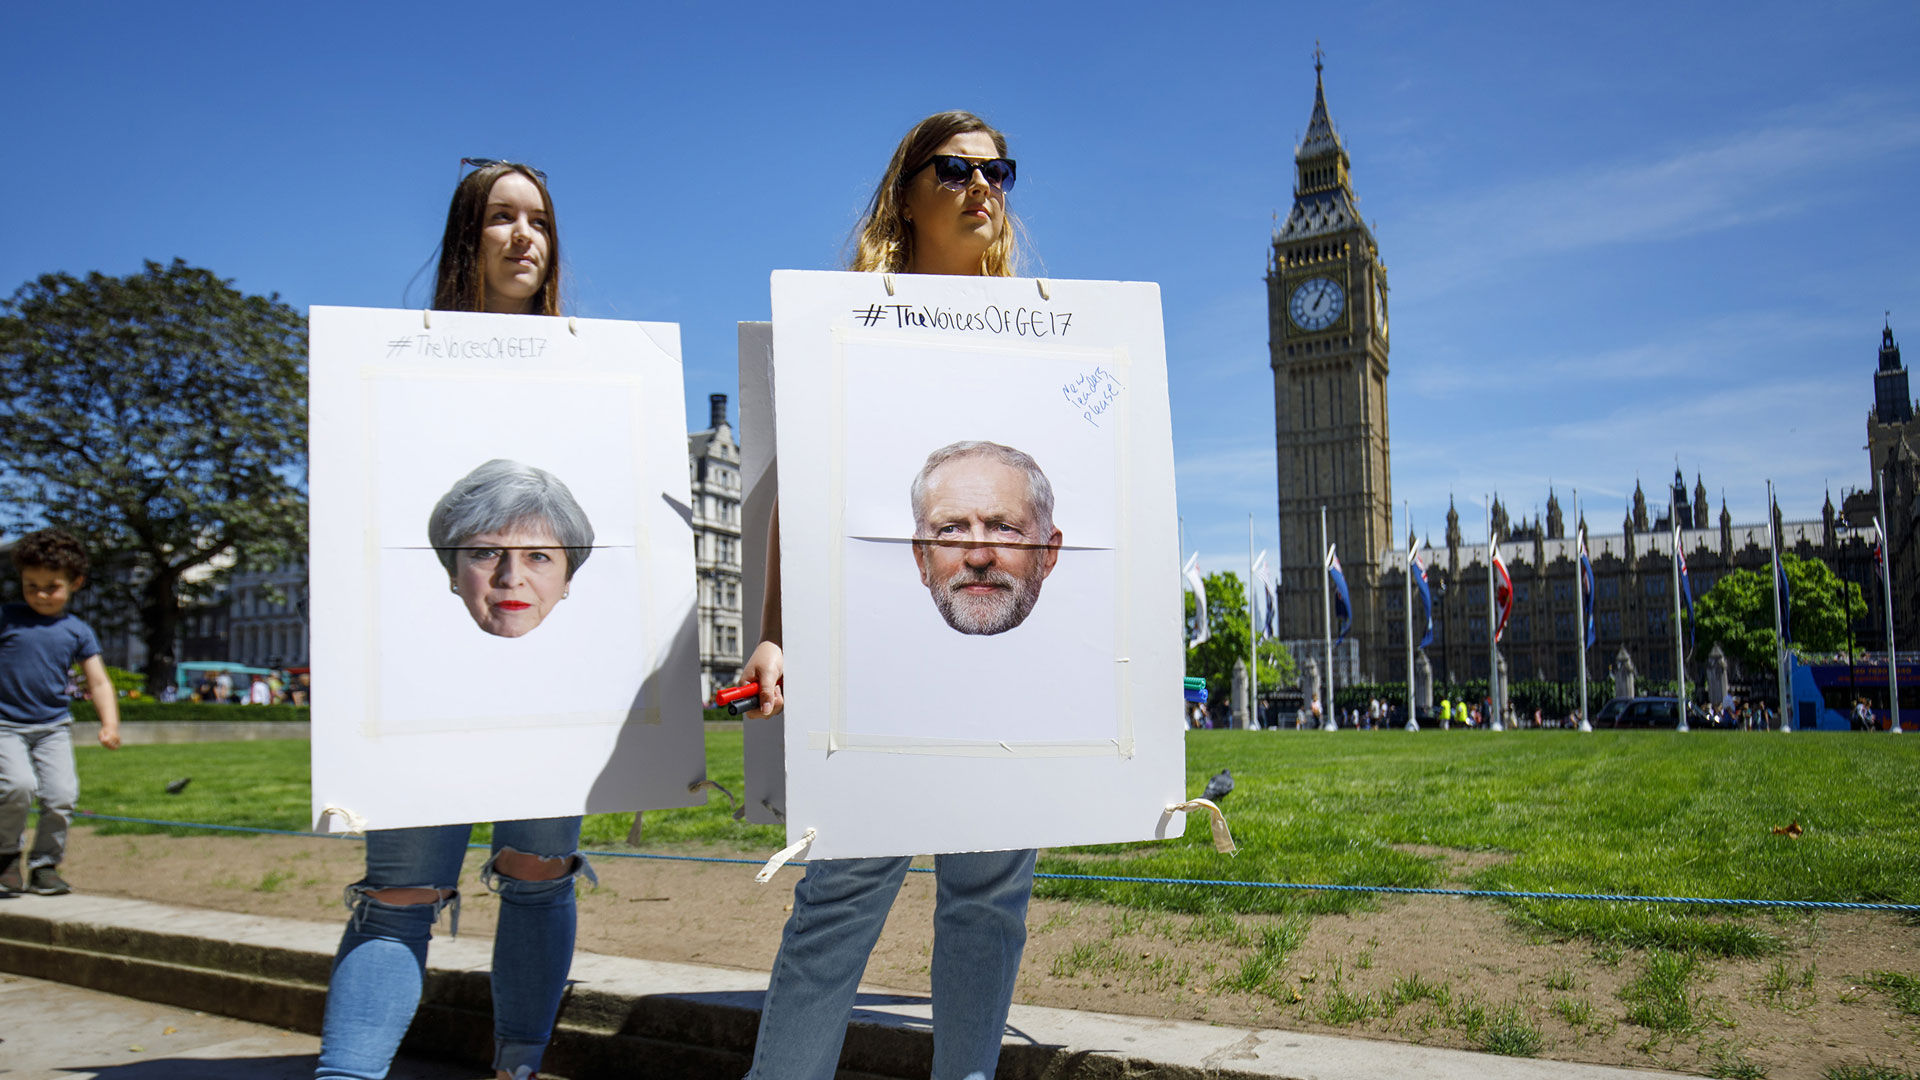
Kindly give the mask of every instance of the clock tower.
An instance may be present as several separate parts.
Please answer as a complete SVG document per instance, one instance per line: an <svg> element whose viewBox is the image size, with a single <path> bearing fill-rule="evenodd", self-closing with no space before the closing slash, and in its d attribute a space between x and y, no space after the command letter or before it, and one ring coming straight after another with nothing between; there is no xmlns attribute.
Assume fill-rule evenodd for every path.
<svg viewBox="0 0 1920 1080"><path fill-rule="evenodd" d="M1326 509L1327 539L1336 546L1352 597L1354 654L1336 649L1336 684L1359 677L1390 677L1384 665L1389 642L1378 600L1383 551L1394 548L1386 384L1389 368L1387 276L1373 235L1358 214L1348 155L1330 119L1324 93L1322 55L1315 51L1316 92L1308 131L1296 151L1293 203L1285 222L1273 232L1268 267L1270 365L1274 380L1280 535L1283 576L1280 635L1295 644L1296 657L1322 657L1321 508ZM1355 654L1357 671L1344 658Z"/></svg>

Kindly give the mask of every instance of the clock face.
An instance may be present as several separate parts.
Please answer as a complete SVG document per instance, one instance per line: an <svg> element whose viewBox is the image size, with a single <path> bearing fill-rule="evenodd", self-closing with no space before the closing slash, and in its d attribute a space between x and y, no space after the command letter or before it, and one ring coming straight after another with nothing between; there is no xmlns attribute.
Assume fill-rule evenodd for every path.
<svg viewBox="0 0 1920 1080"><path fill-rule="evenodd" d="M1315 277L1304 282L1293 292L1289 305L1290 314L1294 323L1303 330L1318 331L1327 328L1342 314L1345 301L1344 291L1338 283L1327 277Z"/></svg>
<svg viewBox="0 0 1920 1080"><path fill-rule="evenodd" d="M1381 335L1385 336L1387 328L1387 299L1384 284L1376 282L1376 298L1377 324Z"/></svg>

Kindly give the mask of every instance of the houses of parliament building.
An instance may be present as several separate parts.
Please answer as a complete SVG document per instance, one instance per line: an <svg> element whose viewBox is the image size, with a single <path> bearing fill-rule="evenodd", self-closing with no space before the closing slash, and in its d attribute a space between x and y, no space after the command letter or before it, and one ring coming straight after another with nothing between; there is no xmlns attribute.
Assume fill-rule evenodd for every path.
<svg viewBox="0 0 1920 1080"><path fill-rule="evenodd" d="M1394 535L1387 381L1390 373L1389 279L1377 238L1358 213L1350 159L1327 108L1322 64L1316 57L1314 102L1306 133L1295 152L1293 206L1272 234L1267 266L1270 363L1274 386L1282 574L1278 633L1300 661L1323 663L1322 507L1327 540L1336 546L1354 603L1352 630L1333 658L1335 683L1405 679L1405 551L1412 538ZM1700 475L1690 487L1677 469L1671 487L1649 496L1638 484L1621 518L1586 534L1596 576L1595 619L1599 643L1589 655L1589 672L1603 674L1623 648L1639 674L1658 680L1673 679L1671 529L1677 520L1695 599L1727 573L1769 564L1767 525L1734 523L1723 499L1716 515ZM1870 486L1827 501L1818 517L1790 519L1771 508L1782 549L1825 562L1843 579L1860 585L1871 614L1853 627L1859 649L1884 650L1883 592L1871 562L1872 522L1884 487L1898 640L1920 643L1920 527L1920 425L1891 325L1883 329L1867 425ZM1580 638L1575 611L1576 538L1556 491L1548 491L1544 516L1515 520L1498 498L1491 508L1492 535L1515 584L1512 614L1501 648L1510 679L1575 679ZM1463 544L1458 510L1449 508L1444 543L1422 553L1434 599L1434 643L1425 650L1436 682L1486 678L1489 544ZM1711 643L1702 641L1688 663L1690 681L1700 681Z"/></svg>

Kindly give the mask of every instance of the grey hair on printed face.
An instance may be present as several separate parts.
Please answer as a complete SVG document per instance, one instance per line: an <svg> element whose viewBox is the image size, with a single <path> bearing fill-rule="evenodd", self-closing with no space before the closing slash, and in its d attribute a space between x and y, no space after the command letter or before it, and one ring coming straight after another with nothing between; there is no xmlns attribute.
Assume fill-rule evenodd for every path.
<svg viewBox="0 0 1920 1080"><path fill-rule="evenodd" d="M917 535L928 535L931 528L926 516L927 485L932 474L940 467L958 459L980 457L992 459L1024 473L1028 481L1028 501L1034 516L1037 536L1043 538L1050 536L1053 530L1054 495L1050 482L1031 455L1005 445L983 440L967 440L953 443L932 452L911 484L910 494Z"/></svg>
<svg viewBox="0 0 1920 1080"><path fill-rule="evenodd" d="M546 524L564 550L569 580L590 555L595 534L587 517L564 483L546 470L505 459L494 459L477 467L460 480L436 503L428 522L428 540L450 575L454 573L456 553L474 536L530 522Z"/></svg>

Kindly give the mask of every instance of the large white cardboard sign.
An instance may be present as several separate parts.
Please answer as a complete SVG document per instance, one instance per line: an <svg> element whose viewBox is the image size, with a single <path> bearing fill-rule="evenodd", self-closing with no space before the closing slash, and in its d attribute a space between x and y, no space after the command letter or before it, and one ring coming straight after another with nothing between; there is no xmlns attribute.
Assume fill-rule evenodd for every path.
<svg viewBox="0 0 1920 1080"><path fill-rule="evenodd" d="M790 842L815 831L807 857L835 858L1135 841L1181 834L1184 773L1179 596L1166 572L1177 563L1177 524L1159 292L1155 284L779 271L772 276L773 354L785 644L785 820Z"/></svg>
<svg viewBox="0 0 1920 1080"><path fill-rule="evenodd" d="M672 324L463 313L315 307L310 311L310 616L317 683L312 740L312 800L318 829L389 828L698 805L703 799L688 788L705 777L679 330Z"/></svg>

